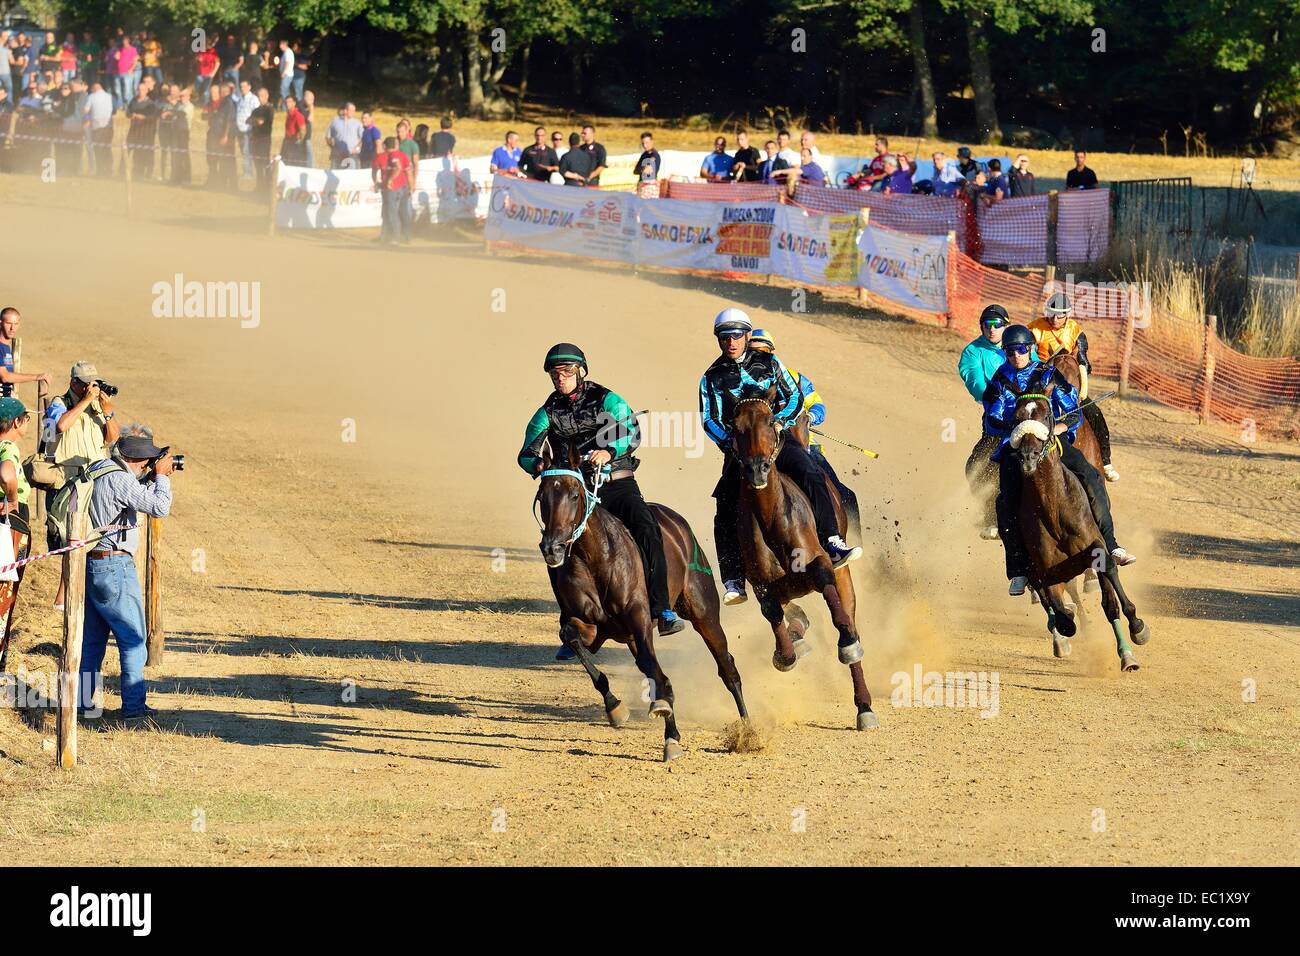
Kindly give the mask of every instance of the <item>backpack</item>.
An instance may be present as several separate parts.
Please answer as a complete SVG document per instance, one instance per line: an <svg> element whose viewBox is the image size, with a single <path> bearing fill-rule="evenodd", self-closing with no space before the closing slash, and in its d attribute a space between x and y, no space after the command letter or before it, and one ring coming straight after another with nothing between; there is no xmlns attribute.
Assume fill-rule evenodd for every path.
<svg viewBox="0 0 1300 956"><path fill-rule="evenodd" d="M74 496L79 510L87 510L93 485L96 479L112 472L126 470L122 465L110 458L81 466L64 485L55 492L48 505L46 523L52 550L65 547L69 544L67 533L67 523Z"/></svg>

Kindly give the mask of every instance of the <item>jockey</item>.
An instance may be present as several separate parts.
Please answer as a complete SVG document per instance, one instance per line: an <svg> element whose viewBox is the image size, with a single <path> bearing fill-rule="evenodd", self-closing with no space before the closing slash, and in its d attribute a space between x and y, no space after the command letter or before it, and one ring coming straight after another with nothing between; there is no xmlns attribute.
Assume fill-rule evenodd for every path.
<svg viewBox="0 0 1300 956"><path fill-rule="evenodd" d="M849 487L842 482L825 456L817 436L810 431L808 447L809 454L837 488L843 505L852 527L860 527L860 517L856 495ZM795 369L787 366L787 370L798 384L802 395L810 429L825 423L826 411L824 402L811 380ZM772 353L776 352L774 340L765 329L754 329L750 336L750 349Z"/></svg>
<svg viewBox="0 0 1300 956"><path fill-rule="evenodd" d="M992 375L1007 361L1001 347L1003 333L1010 323L1008 312L1002 305L992 304L983 309L979 321L981 333L964 348L959 359L958 371L968 391L977 402L981 401ZM965 465L965 474L972 493L983 506L983 525L980 535L987 540L996 540L999 536L994 506L997 468L991 461L991 455L999 443L998 437L982 431Z"/></svg>
<svg viewBox="0 0 1300 956"><path fill-rule="evenodd" d="M1080 366L1080 401L1088 399L1089 376L1091 368L1087 353L1088 342L1079 322L1072 317L1073 310L1072 301L1062 292L1056 292L1046 302L1043 316L1034 320L1028 326L1036 341L1039 361L1046 361L1062 350L1069 351L1077 347L1076 355ZM1083 405L1082 412L1096 435L1100 446L1105 476L1108 481L1119 481L1120 475L1111 463L1111 446L1109 430L1100 406L1094 403Z"/></svg>
<svg viewBox="0 0 1300 956"><path fill-rule="evenodd" d="M670 608L663 543L658 522L643 497L633 474L640 463L633 453L640 443L639 429L630 406L616 393L587 379L588 368L584 353L575 345L560 342L547 352L543 367L555 388L528 423L517 463L528 473L536 477L543 469L540 449L548 439L556 459L563 462L567 449L590 450L587 460L595 467L610 465L610 479L598 490L600 503L626 526L641 553L651 613L657 621L660 635L678 634L686 625ZM556 659L572 657L566 645Z"/></svg>
<svg viewBox="0 0 1300 956"><path fill-rule="evenodd" d="M700 409L705 431L724 454L723 473L713 493L718 503L715 518L715 540L724 587L724 605L742 604L747 597L735 517L737 512L742 480L739 466L731 454L731 423L724 420L723 394L738 398L749 388L765 391L774 386L778 397L772 414L777 430L795 425L804 407L803 397L796 381L775 354L749 348L752 322L742 309L726 308L715 317L714 330L721 353L700 380ZM849 547L838 533L832 497L818 465L799 442L783 442L776 461L777 469L795 480L810 500L819 535L835 569L862 556L861 547Z"/></svg>
<svg viewBox="0 0 1300 956"><path fill-rule="evenodd" d="M985 431L999 440L991 459L999 465L999 490L995 504L999 531L1006 553L1006 568L1011 596L1024 594L1030 565L1019 526L1021 470L1009 446L1018 396L1023 393L1040 390L1049 376L1055 385L1050 401L1052 414L1056 421L1054 432L1060 439L1061 463L1078 477L1086 493L1107 548L1117 565L1126 566L1135 562L1137 558L1117 544L1105 482L1072 443L1080 420L1077 392L1060 373L1043 366L1033 354L1035 343L1032 332L1024 326L1012 325L1004 332L1002 343L1008 360L994 375L983 395Z"/></svg>

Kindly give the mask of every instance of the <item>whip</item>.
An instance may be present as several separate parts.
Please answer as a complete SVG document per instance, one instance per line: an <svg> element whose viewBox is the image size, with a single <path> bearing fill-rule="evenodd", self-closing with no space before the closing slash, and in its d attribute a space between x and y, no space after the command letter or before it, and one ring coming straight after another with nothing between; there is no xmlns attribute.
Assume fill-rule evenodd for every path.
<svg viewBox="0 0 1300 956"><path fill-rule="evenodd" d="M878 453L849 442L834 437L821 430L810 426L810 431L819 436L835 443L845 446L861 453L869 458L876 459L880 457Z"/></svg>

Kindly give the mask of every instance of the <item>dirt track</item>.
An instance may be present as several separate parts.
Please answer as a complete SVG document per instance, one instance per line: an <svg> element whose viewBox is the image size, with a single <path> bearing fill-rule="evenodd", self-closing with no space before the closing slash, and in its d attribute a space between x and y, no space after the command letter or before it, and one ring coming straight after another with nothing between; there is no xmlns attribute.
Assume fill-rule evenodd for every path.
<svg viewBox="0 0 1300 956"><path fill-rule="evenodd" d="M199 200L141 186L147 222L97 220L74 227L89 255L67 260L9 228L0 238L4 300L23 308L24 370L64 370L82 357L123 388L118 407L191 456L166 527L168 660L151 678L151 704L166 711L165 732L82 731L80 769L56 774L38 733L0 712L0 840L17 840L31 860L67 863L1069 863L1300 863L1295 793L1300 782L1300 490L1295 446L1244 445L1150 402L1112 406L1120 484L1113 488L1121 540L1142 556L1124 578L1155 634L1136 674L1122 676L1095 595L1073 659L1053 660L1039 609L1006 597L998 546L974 537L960 470L977 429L977 411L952 372L960 343L937 331L851 313L810 297L811 316L789 316L787 291L484 258L476 245L443 240L389 253L350 236L264 238L259 214L241 206L201 230L183 224ZM771 743L759 754L727 753L721 735L735 711L693 631L660 643L661 660L675 683L687 757L659 764L661 725L642 716L614 731L579 666L554 663L554 610L529 508L533 487L513 463L525 422L548 388L538 363L552 341L576 339L589 353L593 376L641 407L693 416L698 375L714 355L707 324L725 301L739 302L778 337L782 356L814 378L830 406L829 430L881 452L871 463L831 446L829 456L863 500L865 542L879 573L861 563L859 620L882 729L853 733L851 694L824 608L807 601L817 652L784 676L770 667L771 635L753 604L723 613L751 707ZM652 448L643 452L642 488L685 514L712 555L710 491L719 465L712 449ZM188 279L262 282L261 327L241 330L236 320L154 319L151 286L179 271ZM890 707L891 674L922 669L998 672L1001 694L996 718L971 709ZM38 566L10 667L49 673L58 636L51 567ZM639 701L639 679L625 650L609 646L597 659L628 703ZM38 222L47 193L6 182L10 221ZM1242 702L1244 679L1256 682L1258 702ZM505 289L506 313L491 312L494 290ZM344 419L356 420L356 442L343 442ZM944 419L956 420L956 442L943 442ZM341 700L344 681L356 681L356 703Z"/></svg>

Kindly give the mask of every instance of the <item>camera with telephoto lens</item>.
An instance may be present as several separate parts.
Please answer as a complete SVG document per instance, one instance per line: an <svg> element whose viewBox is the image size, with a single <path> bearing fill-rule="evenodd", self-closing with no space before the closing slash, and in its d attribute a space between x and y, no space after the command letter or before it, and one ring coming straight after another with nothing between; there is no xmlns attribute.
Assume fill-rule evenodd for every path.
<svg viewBox="0 0 1300 956"><path fill-rule="evenodd" d="M185 463L185 454L173 454L172 459L175 472L176 471L183 471Z"/></svg>
<svg viewBox="0 0 1300 956"><path fill-rule="evenodd" d="M111 398L117 395L119 390L117 386L112 385L102 380L96 380L95 384L99 387L101 393Z"/></svg>

